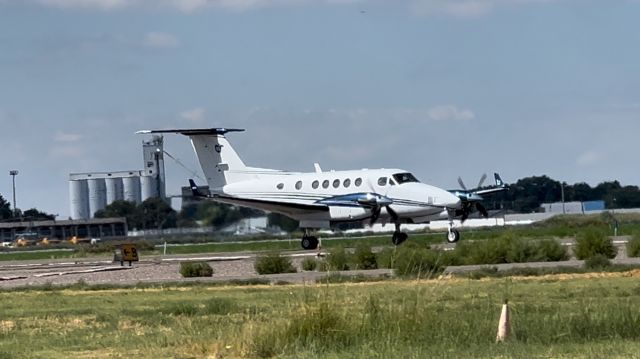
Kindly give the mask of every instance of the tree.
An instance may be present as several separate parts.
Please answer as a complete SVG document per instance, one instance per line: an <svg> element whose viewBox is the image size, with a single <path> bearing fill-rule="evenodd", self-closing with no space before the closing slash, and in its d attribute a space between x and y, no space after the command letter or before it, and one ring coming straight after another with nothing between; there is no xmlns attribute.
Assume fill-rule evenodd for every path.
<svg viewBox="0 0 640 359"><path fill-rule="evenodd" d="M122 217L126 218L128 226L132 228L142 228L142 224L139 213L138 207L135 203L127 201L122 200L118 200L113 202L107 206L103 209L96 212L94 216L96 218L105 218Z"/></svg>
<svg viewBox="0 0 640 359"><path fill-rule="evenodd" d="M276 226L283 230L287 232L292 232L298 229L299 226L299 222L286 216L273 212L268 214L267 218L269 226Z"/></svg>
<svg viewBox="0 0 640 359"><path fill-rule="evenodd" d="M152 229L175 228L177 221L177 213L169 204L162 199L158 198L149 198L140 205L138 209L142 228L147 229Z"/></svg>
<svg viewBox="0 0 640 359"><path fill-rule="evenodd" d="M4 198L1 194L0 197L0 219L7 219L12 218L12 212L10 203L6 200Z"/></svg>
<svg viewBox="0 0 640 359"><path fill-rule="evenodd" d="M55 215L48 214L40 211L35 208L34 208L27 210L21 215L25 218L31 220L53 220L55 219Z"/></svg>

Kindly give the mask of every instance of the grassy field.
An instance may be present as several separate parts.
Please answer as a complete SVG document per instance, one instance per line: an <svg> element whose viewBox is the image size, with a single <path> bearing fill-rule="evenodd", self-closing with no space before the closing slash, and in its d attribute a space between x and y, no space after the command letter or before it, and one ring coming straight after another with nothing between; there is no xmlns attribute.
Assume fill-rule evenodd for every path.
<svg viewBox="0 0 640 359"><path fill-rule="evenodd" d="M606 358L615 357L637 357L640 347L640 271L623 273L549 276L533 279L522 278L477 280L454 279L304 286L211 287L203 285L161 288L88 290L80 288L0 291L0 357L48 358L141 357L198 358L202 357L373 358L552 357ZM507 344L494 343L501 304L506 297L510 299L515 336Z"/></svg>

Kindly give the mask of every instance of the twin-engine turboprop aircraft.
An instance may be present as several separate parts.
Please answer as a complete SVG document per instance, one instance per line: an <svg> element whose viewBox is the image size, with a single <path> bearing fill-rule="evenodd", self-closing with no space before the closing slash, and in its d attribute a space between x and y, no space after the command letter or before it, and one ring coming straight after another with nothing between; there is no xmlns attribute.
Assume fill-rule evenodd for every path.
<svg viewBox="0 0 640 359"><path fill-rule="evenodd" d="M137 132L142 134L163 133L178 133L189 137L193 146L209 186L210 193L207 197L220 202L279 213L298 220L305 233L301 241L303 249L315 249L318 245L318 239L310 234L310 229L328 229L333 224L342 222L367 221L372 224L378 221L394 223L396 228L391 241L397 245L405 241L409 236L400 230L401 224L414 223L425 223L435 220L449 220L447 241L452 243L460 240L460 234L453 226L453 217L464 208L458 196L443 189L419 182L411 173L400 169L370 169L323 172L316 163L315 172L303 173L249 167L245 165L226 138L226 133L245 131L240 129L212 128L201 129L146 130ZM201 195L194 181L189 181L195 195Z"/></svg>

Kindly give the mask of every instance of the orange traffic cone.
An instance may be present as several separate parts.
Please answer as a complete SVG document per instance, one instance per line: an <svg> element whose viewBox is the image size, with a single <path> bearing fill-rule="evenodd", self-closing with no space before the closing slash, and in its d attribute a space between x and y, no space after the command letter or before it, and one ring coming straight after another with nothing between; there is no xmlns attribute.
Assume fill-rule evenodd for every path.
<svg viewBox="0 0 640 359"><path fill-rule="evenodd" d="M509 336L511 331L508 302L506 299L502 307L502 310L498 326L498 330L496 340L496 342L503 342L507 340Z"/></svg>

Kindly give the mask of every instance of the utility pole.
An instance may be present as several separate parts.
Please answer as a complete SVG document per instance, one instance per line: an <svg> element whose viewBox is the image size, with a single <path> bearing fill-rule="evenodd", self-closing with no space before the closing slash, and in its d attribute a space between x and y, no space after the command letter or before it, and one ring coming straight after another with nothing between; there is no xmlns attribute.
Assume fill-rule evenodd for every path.
<svg viewBox="0 0 640 359"><path fill-rule="evenodd" d="M565 203L564 183L565 182L561 182L561 198L562 204L563 214L566 214Z"/></svg>
<svg viewBox="0 0 640 359"><path fill-rule="evenodd" d="M13 214L15 218L17 216L16 197L15 181L15 177L19 174L19 171L17 170L11 170L9 173L10 176L12 176L13 188Z"/></svg>

